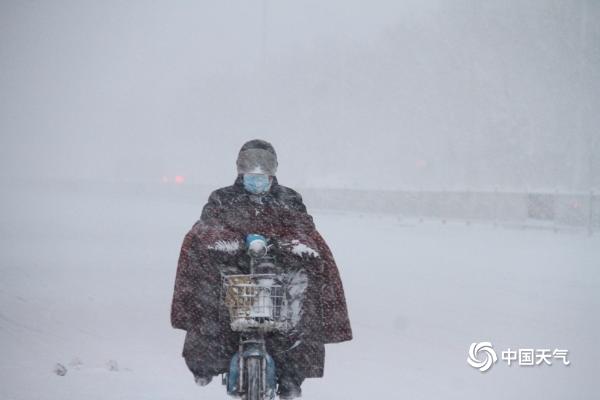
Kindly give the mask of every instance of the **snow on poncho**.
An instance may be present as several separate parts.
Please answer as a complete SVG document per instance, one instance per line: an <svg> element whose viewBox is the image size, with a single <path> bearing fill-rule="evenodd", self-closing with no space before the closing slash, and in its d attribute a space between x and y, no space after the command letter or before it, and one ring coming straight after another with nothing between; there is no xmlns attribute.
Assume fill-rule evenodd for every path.
<svg viewBox="0 0 600 400"><path fill-rule="evenodd" d="M289 241L282 241L279 243L282 248L296 255L301 257L305 255L312 257L319 257L319 252L306 244L301 242L296 239Z"/></svg>
<svg viewBox="0 0 600 400"><path fill-rule="evenodd" d="M236 240L230 241L223 240L219 240L213 244L208 246L208 249L220 251L230 253L236 253L239 249L240 251L241 246L240 242Z"/></svg>

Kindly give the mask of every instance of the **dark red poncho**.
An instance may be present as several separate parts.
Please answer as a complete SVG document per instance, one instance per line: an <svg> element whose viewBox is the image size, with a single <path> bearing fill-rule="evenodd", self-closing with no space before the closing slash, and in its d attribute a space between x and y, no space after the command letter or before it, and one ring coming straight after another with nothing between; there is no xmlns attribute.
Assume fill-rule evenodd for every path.
<svg viewBox="0 0 600 400"><path fill-rule="evenodd" d="M298 193L277 183L275 177L269 193L262 195L253 195L245 191L240 176L233 185L214 191L205 205L200 219L187 234L183 242L178 265L171 314L172 327L187 330L183 354L189 364L190 359L206 371L214 374L226 371L229 360L237 348L237 335L230 330L227 310L220 301L221 289L221 273L248 273L248 260L244 247L244 239L248 233L258 233L273 241L276 260L283 268L302 268L306 273L308 281L301 320L288 339L290 344L299 340L304 344L297 351L311 354L299 354L295 361L307 376L323 376L324 344L350 340L352 336L343 289L338 270L330 250L318 232Z"/></svg>

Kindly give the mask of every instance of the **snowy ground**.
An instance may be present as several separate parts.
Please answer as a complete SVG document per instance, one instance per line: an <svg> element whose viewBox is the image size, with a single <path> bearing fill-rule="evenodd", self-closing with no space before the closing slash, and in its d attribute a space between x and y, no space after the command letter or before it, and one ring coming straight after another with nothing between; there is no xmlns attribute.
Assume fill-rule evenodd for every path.
<svg viewBox="0 0 600 400"><path fill-rule="evenodd" d="M327 346L326 377L305 382L303 398L315 400L352 399L507 399L596 399L600 329L600 235L589 237L577 232L566 233L431 221L402 220L392 216L364 215L328 211L313 213L319 229L330 244L339 265L345 287L355 341ZM196 386L180 355L184 333L170 328L169 311L179 247L184 234L198 217L207 193L199 193L197 204L177 202L175 192L171 198L136 195L94 194L82 188L5 189L0 217L0 399L227 399L224 389L217 381L205 388ZM484 375L466 364L469 343L490 339L496 348L568 348L571 365L520 367L499 362ZM56 363L63 363L68 371L64 377L52 373Z"/></svg>

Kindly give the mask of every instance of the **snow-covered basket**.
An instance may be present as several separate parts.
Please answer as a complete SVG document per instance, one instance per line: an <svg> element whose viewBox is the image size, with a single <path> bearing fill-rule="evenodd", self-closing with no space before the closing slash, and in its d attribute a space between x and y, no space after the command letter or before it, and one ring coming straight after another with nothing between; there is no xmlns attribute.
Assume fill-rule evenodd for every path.
<svg viewBox="0 0 600 400"><path fill-rule="evenodd" d="M229 311L231 330L236 331L243 331L251 329L256 329L264 331L282 331L287 329L289 321L285 314L286 302L284 287L274 274L255 274L253 275L223 275L222 298Z"/></svg>

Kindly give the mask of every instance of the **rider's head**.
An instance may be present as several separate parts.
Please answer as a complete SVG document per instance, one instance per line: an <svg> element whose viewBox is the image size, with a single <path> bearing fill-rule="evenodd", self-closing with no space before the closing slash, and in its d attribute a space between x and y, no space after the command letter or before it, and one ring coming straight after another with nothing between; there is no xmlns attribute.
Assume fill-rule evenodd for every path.
<svg viewBox="0 0 600 400"><path fill-rule="evenodd" d="M268 192L272 183L272 178L276 173L278 163L275 151L271 144L262 140L257 139L246 142L241 148L236 162L238 174L243 176L243 181L245 189L250 192L255 194L259 194Z"/></svg>

